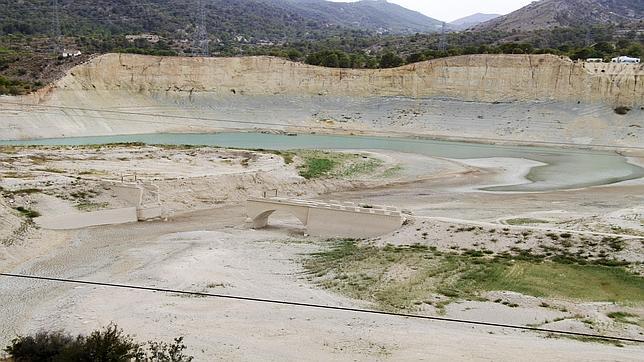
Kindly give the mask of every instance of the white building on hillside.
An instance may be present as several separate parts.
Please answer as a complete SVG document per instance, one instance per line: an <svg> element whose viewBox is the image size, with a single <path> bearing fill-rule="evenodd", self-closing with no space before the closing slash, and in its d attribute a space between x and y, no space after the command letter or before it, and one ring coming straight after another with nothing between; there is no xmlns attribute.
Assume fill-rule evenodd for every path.
<svg viewBox="0 0 644 362"><path fill-rule="evenodd" d="M634 58L626 56L622 56L614 58L611 59L611 63L627 63L636 64L640 63L640 58Z"/></svg>
<svg viewBox="0 0 644 362"><path fill-rule="evenodd" d="M64 49L62 53L62 57L64 58L71 57L76 57L81 55L82 54L80 50L70 50Z"/></svg>

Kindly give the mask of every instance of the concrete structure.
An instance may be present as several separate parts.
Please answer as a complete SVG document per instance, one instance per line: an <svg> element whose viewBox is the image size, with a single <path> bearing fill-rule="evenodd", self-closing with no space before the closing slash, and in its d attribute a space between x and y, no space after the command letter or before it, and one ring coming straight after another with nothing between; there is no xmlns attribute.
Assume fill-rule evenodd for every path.
<svg viewBox="0 0 644 362"><path fill-rule="evenodd" d="M57 230L76 229L94 226L107 225L114 225L156 219L167 216L167 212L162 206L159 199L158 186L151 184L146 185L142 183L122 183L110 181L104 181L105 184L112 189L114 193L119 199L123 200L132 205L131 207L101 210L90 212L82 212L58 215L38 217L34 219L35 223L43 228ZM151 200L145 200L144 195L147 190ZM153 191L149 190L151 187Z"/></svg>
<svg viewBox="0 0 644 362"><path fill-rule="evenodd" d="M129 223L138 221L137 212L137 208L131 207L129 208L110 209L91 212L45 216L35 218L34 222L42 228L56 230L77 229L94 226L120 224Z"/></svg>
<svg viewBox="0 0 644 362"><path fill-rule="evenodd" d="M262 228L267 225L269 216L276 211L283 211L294 215L306 228L308 234L324 237L337 237L358 238L375 237L395 231L402 226L403 218L400 210L396 207L375 205L367 207L348 202L342 203L334 201L326 202L311 200L292 199L273 197L275 198L249 198L247 202L247 214L254 228Z"/></svg>

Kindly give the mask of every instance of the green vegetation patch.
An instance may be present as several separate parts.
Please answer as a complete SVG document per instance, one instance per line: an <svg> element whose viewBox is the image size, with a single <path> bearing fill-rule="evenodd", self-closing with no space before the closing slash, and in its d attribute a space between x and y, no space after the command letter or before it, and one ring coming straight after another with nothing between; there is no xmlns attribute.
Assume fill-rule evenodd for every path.
<svg viewBox="0 0 644 362"><path fill-rule="evenodd" d="M39 215L41 214L37 211L20 206L15 208L18 211L23 215L30 219L33 218L41 216Z"/></svg>
<svg viewBox="0 0 644 362"><path fill-rule="evenodd" d="M57 331L42 331L32 335L15 337L3 350L11 358L7 360L24 361L178 361L192 361L193 357L183 353L187 348L183 342L183 337L176 337L173 343L153 340L143 343L135 341L134 337L125 333L116 324L111 324L106 327L94 331L88 335L73 335Z"/></svg>
<svg viewBox="0 0 644 362"><path fill-rule="evenodd" d="M595 265L586 265L564 264L549 261L539 263L523 261L513 263L495 262L485 264L479 268L473 268L463 273L456 286L463 288L470 288L474 290L505 290L518 292L539 297L555 297L587 301L636 302L644 302L644 278L635 275L621 268Z"/></svg>
<svg viewBox="0 0 644 362"><path fill-rule="evenodd" d="M316 150L297 150L293 151L280 151L276 153L284 157L285 163L292 163L296 155L301 161L300 165L298 166L299 174L306 179L314 179L328 177L338 177L349 178L361 175L374 173L384 162L380 160L358 154L335 152L331 152Z"/></svg>
<svg viewBox="0 0 644 362"><path fill-rule="evenodd" d="M548 221L539 219L529 218L516 218L512 219L508 219L504 221L510 225L518 225L535 224L539 224L548 223Z"/></svg>
<svg viewBox="0 0 644 362"><path fill-rule="evenodd" d="M640 318L638 315L626 312L619 311L615 312L607 313L607 316L617 322L622 323L638 325L644 327L644 319Z"/></svg>
<svg viewBox="0 0 644 362"><path fill-rule="evenodd" d="M493 256L487 251L469 251L462 254L444 253L422 245L377 247L370 245L363 245L350 240L339 242L327 250L313 254L304 261L304 267L315 282L322 286L353 298L374 302L380 308L386 310L406 310L413 309L422 304L431 304L439 308L456 299L479 299L483 291L512 291L540 297L551 297L584 301L604 301L638 303L644 302L644 278L629 272L622 267L595 265L582 265L549 261L536 257L526 257L508 258L504 256Z"/></svg>
<svg viewBox="0 0 644 362"><path fill-rule="evenodd" d="M333 170L337 163L337 162L331 159L325 158L309 158L305 160L304 165L300 169L300 175L306 179L310 179L319 178L327 175Z"/></svg>

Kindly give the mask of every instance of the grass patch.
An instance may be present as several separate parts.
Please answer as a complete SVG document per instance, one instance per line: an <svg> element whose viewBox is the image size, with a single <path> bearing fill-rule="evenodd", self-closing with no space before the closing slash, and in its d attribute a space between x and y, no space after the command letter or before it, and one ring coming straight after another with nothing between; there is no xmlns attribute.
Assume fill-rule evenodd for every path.
<svg viewBox="0 0 644 362"><path fill-rule="evenodd" d="M328 177L352 177L363 174L369 174L373 173L383 164L382 160L367 157L359 154L355 154L336 152L330 152L315 150L298 150L286 152L278 151L280 155L285 158L285 163L294 162L295 155L301 160L301 164L298 166L299 174L306 179L314 179Z"/></svg>
<svg viewBox="0 0 644 362"><path fill-rule="evenodd" d="M510 225L518 225L535 224L539 224L548 223L548 221L539 219L529 218L516 218L512 219L508 219L504 221Z"/></svg>
<svg viewBox="0 0 644 362"><path fill-rule="evenodd" d="M644 321L637 315L630 313L619 311L615 312L607 313L607 316L617 322L622 323L644 326Z"/></svg>
<svg viewBox="0 0 644 362"><path fill-rule="evenodd" d="M24 216L30 219L32 218L39 217L41 214L37 211L20 206L15 208L18 211Z"/></svg>
<svg viewBox="0 0 644 362"><path fill-rule="evenodd" d="M364 174L370 174L380 167L384 162L378 159L368 159L364 161L353 163L348 166L341 172L341 176L348 177Z"/></svg>
<svg viewBox="0 0 644 362"><path fill-rule="evenodd" d="M313 179L322 177L328 175L335 166L336 162L330 159L326 158L310 158L306 159L304 164L301 168L299 174L303 177L307 179Z"/></svg>
<svg viewBox="0 0 644 362"><path fill-rule="evenodd" d="M387 169L383 172L382 176L386 178L390 178L399 175L403 168L401 165L397 165L395 166Z"/></svg>
<svg viewBox="0 0 644 362"><path fill-rule="evenodd" d="M86 212L95 211L105 209L109 206L109 203L105 202L95 203L97 202L86 202L82 201L75 205L78 210Z"/></svg>
<svg viewBox="0 0 644 362"><path fill-rule="evenodd" d="M562 264L550 261L538 263L525 261L511 263L502 263L496 262L488 263L483 267L469 270L462 275L457 284L460 288L469 288L481 290L505 290L518 292L539 297L555 297L587 301L636 302L644 302L644 278L634 275L621 268L591 265Z"/></svg>
<svg viewBox="0 0 644 362"><path fill-rule="evenodd" d="M34 169L34 171L38 171L52 173L57 173L61 174L66 172L65 170L48 167L46 168L42 168Z"/></svg>
<svg viewBox="0 0 644 362"><path fill-rule="evenodd" d="M638 303L644 302L644 279L620 267L612 266L568 264L545 260L541 256L518 255L514 258L494 257L483 251L469 250L461 254L439 252L420 245L379 247L358 244L350 240L339 242L327 250L313 254L304 261L304 266L312 280L322 286L353 298L370 301L385 310L412 310L423 304L432 304L439 309L453 299L479 299L483 291L513 291L540 297L549 297L583 301L604 301Z"/></svg>

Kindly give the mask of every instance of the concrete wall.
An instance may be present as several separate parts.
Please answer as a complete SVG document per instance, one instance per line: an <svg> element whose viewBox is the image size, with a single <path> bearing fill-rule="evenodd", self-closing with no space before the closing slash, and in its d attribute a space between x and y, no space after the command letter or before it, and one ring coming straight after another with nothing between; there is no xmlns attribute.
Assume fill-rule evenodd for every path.
<svg viewBox="0 0 644 362"><path fill-rule="evenodd" d="M164 208L161 206L153 206L151 207L138 208L137 211L137 218L139 221L143 221L155 219L159 218L164 216Z"/></svg>
<svg viewBox="0 0 644 362"><path fill-rule="evenodd" d="M134 206L129 208L125 208L105 210L74 214L67 214L52 216L47 216L39 217L34 219L37 225L47 229L61 230L70 229L78 229L93 226L119 224L134 222L138 222L137 210Z"/></svg>
<svg viewBox="0 0 644 362"><path fill-rule="evenodd" d="M374 213L369 214L365 213L358 213L341 210L311 208L309 212L309 219L306 226L308 234L331 238L339 237L350 238L367 238L374 237L389 233L399 229L402 225L402 220L400 216L396 216Z"/></svg>

